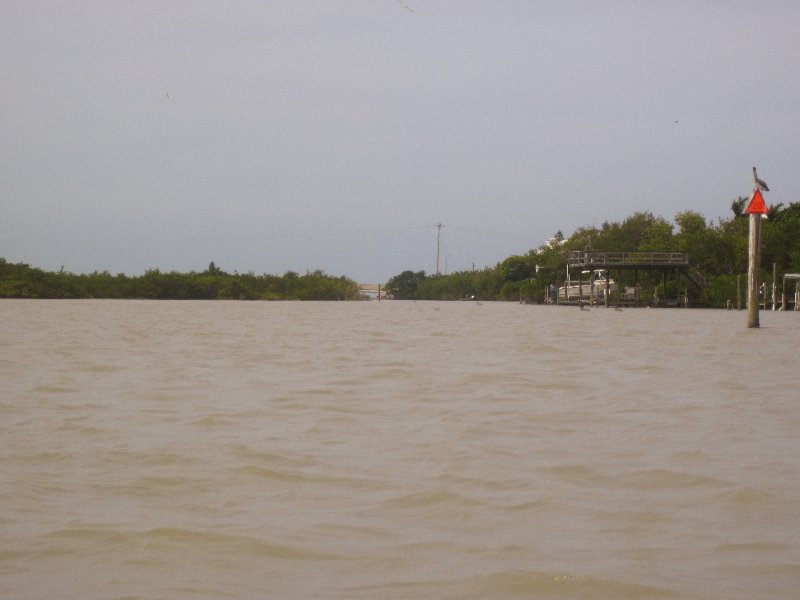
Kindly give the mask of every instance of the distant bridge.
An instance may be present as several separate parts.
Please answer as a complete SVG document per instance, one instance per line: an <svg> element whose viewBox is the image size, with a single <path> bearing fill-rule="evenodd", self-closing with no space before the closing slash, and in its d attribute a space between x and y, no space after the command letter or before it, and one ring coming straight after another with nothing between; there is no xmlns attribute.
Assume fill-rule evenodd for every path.
<svg viewBox="0 0 800 600"><path fill-rule="evenodd" d="M358 283L358 290L360 294L366 295L372 298L386 298L389 296L387 295L385 285L381 284L370 284Z"/></svg>

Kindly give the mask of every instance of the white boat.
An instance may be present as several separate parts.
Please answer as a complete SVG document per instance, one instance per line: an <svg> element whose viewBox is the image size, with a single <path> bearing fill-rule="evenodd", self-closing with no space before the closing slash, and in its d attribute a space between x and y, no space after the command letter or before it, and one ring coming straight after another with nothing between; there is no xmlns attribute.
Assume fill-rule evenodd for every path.
<svg viewBox="0 0 800 600"><path fill-rule="evenodd" d="M604 270L595 270L593 271L583 271L581 280L577 282L569 280L569 273L564 286L559 287L558 292L558 300L567 302L583 300L590 301L605 301L606 289L611 293L618 291L618 284L612 279L607 279Z"/></svg>

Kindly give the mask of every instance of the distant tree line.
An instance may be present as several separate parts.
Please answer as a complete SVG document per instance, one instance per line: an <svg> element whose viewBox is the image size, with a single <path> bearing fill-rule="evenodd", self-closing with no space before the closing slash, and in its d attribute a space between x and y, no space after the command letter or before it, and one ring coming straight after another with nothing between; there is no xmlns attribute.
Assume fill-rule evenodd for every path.
<svg viewBox="0 0 800 600"><path fill-rule="evenodd" d="M612 275L622 285L640 284L641 297L671 298L688 291L693 306L724 307L727 301L736 298L738 277L743 275L746 286L748 251L748 219L744 212L748 199L739 197L731 205L732 217L719 219L718 223L708 222L700 213L689 210L677 214L673 223L649 212L637 212L620 222L605 222L599 227L581 227L567 239L559 232L541 246L522 255L512 256L491 268L434 276L408 270L393 277L386 284L386 291L398 299L425 299L448 300L462 299L544 301L547 286L562 284L565 277L567 254L576 250L619 252L650 251L670 251L687 253L693 266L708 284L701 291L679 282L677 277L669 278L665 290L662 273L655 271L638 271L638 282L633 282L634 272L618 271ZM800 271L800 203L791 203L787 208L780 204L771 207L769 217L761 227L761 281L771 281L773 262L779 274Z"/></svg>
<svg viewBox="0 0 800 600"><path fill-rule="evenodd" d="M0 297L11 298L104 298L202 300L230 299L241 300L350 300L359 298L358 283L346 277L332 277L318 270L301 275L290 270L281 276L228 273L210 263L208 269L202 272L162 272L157 269L147 271L141 276L113 275L107 271L84 274L75 274L64 271L50 272L21 263L13 264L0 257Z"/></svg>

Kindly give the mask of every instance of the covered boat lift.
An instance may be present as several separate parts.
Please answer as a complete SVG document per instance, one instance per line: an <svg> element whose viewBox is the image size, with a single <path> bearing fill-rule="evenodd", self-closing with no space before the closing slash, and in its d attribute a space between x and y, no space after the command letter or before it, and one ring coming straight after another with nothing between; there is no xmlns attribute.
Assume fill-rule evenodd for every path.
<svg viewBox="0 0 800 600"><path fill-rule="evenodd" d="M797 282L795 285L794 299L793 303L793 310L796 311L800 310L800 273L788 273L783 275L782 301L780 310L784 311L788 310L787 281L793 281Z"/></svg>
<svg viewBox="0 0 800 600"><path fill-rule="evenodd" d="M705 279L699 271L690 265L688 254L680 252L654 251L619 252L597 251L572 251L567 256L567 270L579 268L579 272L601 270L606 272L606 283L610 278L609 270L657 270L663 272L664 284L666 289L668 271L675 271L684 274L687 280L700 290L706 287ZM609 307L610 295L608 288L604 295L605 305ZM637 284L635 295L635 302L638 307L640 301Z"/></svg>

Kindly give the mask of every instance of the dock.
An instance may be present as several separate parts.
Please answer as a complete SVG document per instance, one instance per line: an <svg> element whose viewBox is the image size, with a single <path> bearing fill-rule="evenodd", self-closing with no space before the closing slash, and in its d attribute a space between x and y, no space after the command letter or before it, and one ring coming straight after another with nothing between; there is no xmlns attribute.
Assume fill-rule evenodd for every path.
<svg viewBox="0 0 800 600"><path fill-rule="evenodd" d="M639 251L631 252L609 251L572 251L567 256L567 265L568 273L572 270L576 270L580 273L587 271L593 272L601 270L609 274L612 270L653 271L660 271L663 275L665 290L667 286L668 274L673 273L684 276L696 289L702 291L707 285L705 277L693 266L687 253L666 251ZM620 298L611 303L609 292L605 294L605 305L617 304L631 306L640 306L638 284L632 297L623 298L621 293ZM665 299L658 303L662 306L669 305L686 305L677 299ZM638 282L638 272L634 277Z"/></svg>

